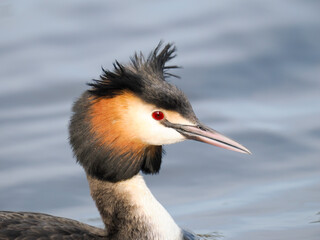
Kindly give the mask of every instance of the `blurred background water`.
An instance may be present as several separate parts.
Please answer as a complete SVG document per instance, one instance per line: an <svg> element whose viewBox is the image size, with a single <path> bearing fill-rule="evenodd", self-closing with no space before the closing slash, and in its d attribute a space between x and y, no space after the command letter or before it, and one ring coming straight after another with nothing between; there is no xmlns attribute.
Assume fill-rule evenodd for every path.
<svg viewBox="0 0 320 240"><path fill-rule="evenodd" d="M320 196L320 2L315 0L255 1L251 0L203 1L94 1L0 0L0 210L43 212L75 219L97 226L102 226L98 213L90 197L85 175L80 166L76 164L69 146L67 129L72 102L86 89L85 83L101 74L101 66L111 69L115 58L124 64L135 51L149 52L162 40L175 43L178 48L178 57L171 62L185 68L173 71L183 79L170 79L188 94L199 120L242 143L253 152L252 157L194 142L186 142L168 146L160 174L156 176L146 176L147 183L156 197L167 209L180 226L198 233L219 232L225 239L256 240L295 239L320 240L320 223L311 223L319 220Z"/></svg>

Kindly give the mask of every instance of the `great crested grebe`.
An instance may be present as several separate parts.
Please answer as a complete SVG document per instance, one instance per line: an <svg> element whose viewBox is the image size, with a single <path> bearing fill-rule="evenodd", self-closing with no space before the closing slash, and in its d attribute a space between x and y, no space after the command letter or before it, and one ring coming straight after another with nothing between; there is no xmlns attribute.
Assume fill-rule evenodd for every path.
<svg viewBox="0 0 320 240"><path fill-rule="evenodd" d="M71 146L78 162L83 166L87 175L91 193L105 225L105 229L101 229L84 224L74 220L38 213L20 212L0 212L0 239L97 239L120 240L171 240L194 239L194 236L178 227L169 214L154 197L147 187L143 178L139 173L154 174L159 172L162 158L162 145L175 143L188 139L192 139L243 153L251 153L245 147L207 127L198 121L187 98L181 90L167 82L166 78L173 75L167 71L178 66L166 66L167 61L175 57L175 48L171 43L162 48L160 43L150 54L146 60L142 54L135 54L130 63L124 66L116 61L113 71L104 70L99 80L95 80L87 85L92 87L82 94L80 98L75 102L69 128Z"/></svg>

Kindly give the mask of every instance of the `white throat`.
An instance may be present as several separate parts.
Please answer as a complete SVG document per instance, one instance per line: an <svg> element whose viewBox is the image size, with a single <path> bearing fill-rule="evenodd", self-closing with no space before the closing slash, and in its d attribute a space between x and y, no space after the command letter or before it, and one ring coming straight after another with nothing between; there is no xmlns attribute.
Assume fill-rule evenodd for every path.
<svg viewBox="0 0 320 240"><path fill-rule="evenodd" d="M179 240L183 239L183 235L181 229L177 225L169 214L166 210L155 198L146 185L144 180L142 176L138 174L132 178L118 183L118 190L126 193L134 205L136 206L135 211L136 216L140 218L145 220L147 224L152 226L152 229L150 233L150 239L161 240Z"/></svg>

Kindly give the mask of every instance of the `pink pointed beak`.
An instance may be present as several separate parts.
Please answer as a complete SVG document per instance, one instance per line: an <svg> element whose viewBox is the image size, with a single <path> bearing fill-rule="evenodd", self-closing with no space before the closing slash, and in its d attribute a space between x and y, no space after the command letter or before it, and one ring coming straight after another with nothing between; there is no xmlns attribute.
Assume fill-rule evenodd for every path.
<svg viewBox="0 0 320 240"><path fill-rule="evenodd" d="M248 154L252 154L251 153L247 148L233 140L223 135L212 129L201 124L195 125L184 125L171 123L167 121L165 124L169 127L173 128L181 134L185 136L186 138L191 139L202 142L212 145L224 148L230 150Z"/></svg>

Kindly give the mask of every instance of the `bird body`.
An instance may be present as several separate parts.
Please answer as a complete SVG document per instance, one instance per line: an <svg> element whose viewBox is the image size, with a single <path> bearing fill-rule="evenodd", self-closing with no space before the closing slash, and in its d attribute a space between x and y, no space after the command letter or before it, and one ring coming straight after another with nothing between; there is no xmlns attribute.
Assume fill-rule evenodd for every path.
<svg viewBox="0 0 320 240"><path fill-rule="evenodd" d="M192 107L187 98L181 90L166 81L169 76L175 76L167 71L177 66L166 66L168 61L174 57L175 48L169 43L160 52L160 43L146 60L142 54L135 54L128 66L115 62L113 71L104 70L99 80L95 80L88 85L92 87L81 95L79 99L75 102L69 128L70 143L78 162L86 172L92 197L95 202L106 229L100 229L83 224L73 220L55 217L43 214L31 213L0 212L0 240L11 239L74 239L143 240L151 239L160 240L169 240L196 239L195 236L179 228L169 214L155 198L147 187L139 171L148 174L156 174L160 170L163 150L162 145L174 143L188 139L196 140L239 152L250 153L248 149L200 123L193 111Z"/></svg>

